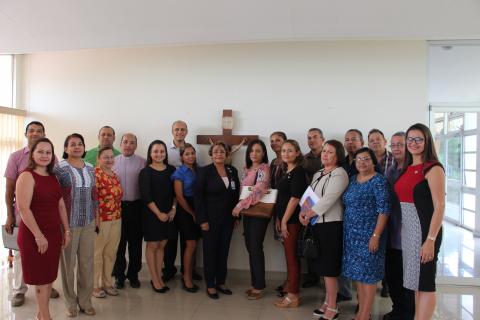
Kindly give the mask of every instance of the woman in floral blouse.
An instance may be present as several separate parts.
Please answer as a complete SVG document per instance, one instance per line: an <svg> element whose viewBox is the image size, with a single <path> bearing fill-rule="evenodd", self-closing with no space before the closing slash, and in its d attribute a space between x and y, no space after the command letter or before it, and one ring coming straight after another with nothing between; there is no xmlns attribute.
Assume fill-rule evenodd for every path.
<svg viewBox="0 0 480 320"><path fill-rule="evenodd" d="M93 295L98 298L104 298L107 294L113 296L118 295L118 291L112 286L111 276L116 257L117 248L120 240L121 230L121 208L122 190L120 181L117 175L113 172L112 168L114 163L114 155L112 147L104 147L99 150L97 162L98 166L95 168L96 184L98 194L100 223L97 231L97 235L95 240L94 261L94 288Z"/></svg>

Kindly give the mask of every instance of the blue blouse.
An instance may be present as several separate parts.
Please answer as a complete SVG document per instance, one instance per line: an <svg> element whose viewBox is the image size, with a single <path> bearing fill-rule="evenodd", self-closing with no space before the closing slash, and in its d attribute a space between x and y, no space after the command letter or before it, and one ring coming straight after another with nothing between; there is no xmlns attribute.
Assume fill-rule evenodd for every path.
<svg viewBox="0 0 480 320"><path fill-rule="evenodd" d="M183 192L184 196L189 197L193 197L194 195L194 188L196 180L196 173L187 166L183 165L179 167L176 170L171 176L172 181L178 180L182 182L183 188Z"/></svg>

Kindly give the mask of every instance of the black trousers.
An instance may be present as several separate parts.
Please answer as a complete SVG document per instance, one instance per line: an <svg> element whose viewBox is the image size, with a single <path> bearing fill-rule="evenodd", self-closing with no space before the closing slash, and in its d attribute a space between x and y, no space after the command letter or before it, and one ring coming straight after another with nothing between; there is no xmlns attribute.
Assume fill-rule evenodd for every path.
<svg viewBox="0 0 480 320"><path fill-rule="evenodd" d="M391 300L392 300L392 319L413 320L415 313L415 295L414 291L407 289L403 287L403 273L402 250L388 248L386 252L385 269L385 275L389 287Z"/></svg>
<svg viewBox="0 0 480 320"><path fill-rule="evenodd" d="M138 279L138 274L142 266L142 245L143 241L142 228L142 212L143 206L141 200L135 201L122 201L122 218L121 237L114 266L112 273L113 276L120 280L124 280L125 278L134 279ZM125 276L125 272L127 268L126 253L127 243L129 259L127 274Z"/></svg>
<svg viewBox="0 0 480 320"><path fill-rule="evenodd" d="M203 259L205 280L208 288L215 288L225 284L227 273L227 264L234 223L232 219L225 219L220 223L209 223L209 231L202 231L203 241Z"/></svg>
<svg viewBox="0 0 480 320"><path fill-rule="evenodd" d="M244 216L243 219L243 223L245 240L245 244L249 255L249 259L251 279L251 283L252 287L258 290L262 290L266 287L265 278L265 259L264 255L263 244L266 232L270 219Z"/></svg>

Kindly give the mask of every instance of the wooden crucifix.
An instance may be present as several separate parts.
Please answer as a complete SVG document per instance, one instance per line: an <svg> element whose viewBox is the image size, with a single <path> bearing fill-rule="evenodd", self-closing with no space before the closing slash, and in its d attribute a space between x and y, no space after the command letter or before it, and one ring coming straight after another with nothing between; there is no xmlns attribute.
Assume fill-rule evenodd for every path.
<svg viewBox="0 0 480 320"><path fill-rule="evenodd" d="M213 142L224 141L228 146L247 144L250 140L258 139L258 135L232 135L233 123L233 114L232 110L224 109L222 119L222 125L223 135L197 135L197 144L205 144L209 145Z"/></svg>

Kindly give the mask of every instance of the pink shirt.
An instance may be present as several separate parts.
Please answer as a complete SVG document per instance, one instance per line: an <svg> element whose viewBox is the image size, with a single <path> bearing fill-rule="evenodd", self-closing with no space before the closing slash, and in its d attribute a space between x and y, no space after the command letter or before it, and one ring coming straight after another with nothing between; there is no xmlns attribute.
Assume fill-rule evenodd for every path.
<svg viewBox="0 0 480 320"><path fill-rule="evenodd" d="M10 155L5 172L4 177L11 180L16 181L21 173L27 168L29 161L29 150L28 146L25 147L14 152ZM20 223L20 219L18 209L15 204L15 197L14 199L14 207L17 223Z"/></svg>
<svg viewBox="0 0 480 320"><path fill-rule="evenodd" d="M268 164L261 164L257 169L249 168L251 169L244 168L241 184L243 186L254 186L253 191L248 197L240 201L236 206L245 209L259 202L260 200L265 194L267 192L270 180L270 170Z"/></svg>

